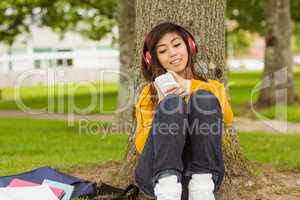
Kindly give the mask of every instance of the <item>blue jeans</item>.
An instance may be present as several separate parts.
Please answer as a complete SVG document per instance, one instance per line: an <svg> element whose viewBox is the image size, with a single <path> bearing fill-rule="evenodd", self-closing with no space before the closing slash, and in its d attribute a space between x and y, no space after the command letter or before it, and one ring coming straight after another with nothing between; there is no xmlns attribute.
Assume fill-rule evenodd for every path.
<svg viewBox="0 0 300 200"><path fill-rule="evenodd" d="M173 94L167 95L157 106L154 114L151 128L144 149L139 157L135 172L135 179L138 186L143 193L149 198L154 199L154 186L159 178L170 175L177 175L178 179L183 185L182 199L187 199L187 185L193 173L212 173L215 186L214 192L218 191L224 176L224 163L222 153L222 142L223 118L222 111L218 99L210 92L203 90L198 90L191 95L187 103L180 96Z"/></svg>

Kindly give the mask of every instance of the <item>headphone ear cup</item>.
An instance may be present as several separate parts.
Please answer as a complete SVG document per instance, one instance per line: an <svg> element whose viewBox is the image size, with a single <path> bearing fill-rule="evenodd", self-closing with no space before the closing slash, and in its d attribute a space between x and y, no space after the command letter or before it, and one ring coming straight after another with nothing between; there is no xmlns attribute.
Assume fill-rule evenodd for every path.
<svg viewBox="0 0 300 200"><path fill-rule="evenodd" d="M148 66L149 64L150 66L152 57L149 51L148 50L145 54L145 58L144 56L145 60L146 64L147 63Z"/></svg>
<svg viewBox="0 0 300 200"><path fill-rule="evenodd" d="M190 36L188 39L189 46L191 51L192 56L195 56L196 52L197 54L197 49L196 45L194 41Z"/></svg>

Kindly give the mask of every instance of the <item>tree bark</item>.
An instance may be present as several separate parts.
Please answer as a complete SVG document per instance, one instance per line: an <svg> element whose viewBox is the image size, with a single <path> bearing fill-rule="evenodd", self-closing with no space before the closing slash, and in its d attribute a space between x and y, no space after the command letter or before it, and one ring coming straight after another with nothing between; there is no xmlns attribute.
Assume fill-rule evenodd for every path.
<svg viewBox="0 0 300 200"><path fill-rule="evenodd" d="M133 83L131 77L133 70L133 58L135 43L135 1L133 0L129 1L125 0L120 0L118 6L117 15L117 19L119 32L120 66L120 71L119 86L117 102L117 110L115 114L114 122L125 132L129 132L131 121L133 118L127 116L131 116L132 111L133 107L132 106L133 88Z"/></svg>
<svg viewBox="0 0 300 200"><path fill-rule="evenodd" d="M283 104L283 105L295 103L299 100L296 91L293 77L292 66L291 37L291 21L289 0L265 0L265 19L266 23L265 34L265 41L266 45L265 54L265 65L262 79L260 87L260 93L257 102L257 106L264 107Z"/></svg>
<svg viewBox="0 0 300 200"><path fill-rule="evenodd" d="M140 0L136 2L136 43L134 57L132 58L134 71L134 88L139 88L143 80L140 69L140 65L141 51L145 34L158 24L165 21L171 21L182 25L188 29L194 35L203 59L209 67L209 77L213 79L218 79L222 82L226 82L225 63L225 18L226 0L209 0L211 1L201 0L196 1L190 0L167 0L163 1L155 0ZM233 178L239 176L248 176L250 173L249 165L240 148L237 135L234 129L230 129L234 131L225 131L223 135L224 142L223 145L225 165L226 170L224 182L218 195L218 199L224 199L228 200L239 199L236 191L232 183ZM119 172L119 179L126 180L126 184L134 182L133 174L138 156L134 144L134 139L135 127L133 125L123 163ZM139 91L134 91L136 96L139 94ZM134 111L130 116L134 118Z"/></svg>

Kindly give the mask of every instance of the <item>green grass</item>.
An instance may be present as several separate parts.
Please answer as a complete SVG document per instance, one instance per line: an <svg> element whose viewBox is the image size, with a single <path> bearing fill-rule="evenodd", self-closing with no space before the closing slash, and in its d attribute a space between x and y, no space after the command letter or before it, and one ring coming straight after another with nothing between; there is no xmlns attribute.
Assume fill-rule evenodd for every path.
<svg viewBox="0 0 300 200"><path fill-rule="evenodd" d="M1 150L0 163L0 175L6 175L20 172L47 165L63 170L68 170L74 167L90 167L108 160L118 160L122 159L126 146L128 136L125 134L115 134L107 135L94 131L102 125L107 125L107 123L91 122L89 124L90 132L79 132L79 124L77 123L73 126L68 126L67 122L50 120L36 120L17 118L0 118L0 146ZM300 168L300 147L300 134L288 134L283 135L257 132L255 133L248 133L239 133L240 143L247 157L251 160L266 163L272 163L280 166L286 169Z"/></svg>
<svg viewBox="0 0 300 200"><path fill-rule="evenodd" d="M259 132L253 133L249 133L243 132L245 133L239 133L240 144L249 160L256 161L263 163L271 163L277 165L281 168L286 170L295 169L300 169L300 156L299 158L300 150L300 134L278 135L280 134L264 133Z"/></svg>
<svg viewBox="0 0 300 200"><path fill-rule="evenodd" d="M245 106L251 102L251 97L253 88L258 84L262 76L260 72L235 72L228 74L228 80L230 92L232 109L233 109L235 116L244 116L254 118L260 118L251 110L247 109L245 110ZM300 105L288 105L286 109L287 109L287 120L294 122L300 122ZM259 115L268 119L274 119L275 117L275 107L271 107L273 108L254 110L259 113ZM298 94L300 94L300 72L298 71L294 73L294 78ZM253 92L252 101L255 102L258 96L258 92ZM278 115L276 113L276 118Z"/></svg>
<svg viewBox="0 0 300 200"><path fill-rule="evenodd" d="M103 89L102 92L98 82L93 82L90 88L92 89L93 93L96 97L96 101L93 105L91 102L91 93L86 85L73 84L69 85L50 87L45 86L27 87L21 88L20 92L21 96L21 99L25 105L35 111L39 111L40 109L44 109L43 112L50 110L55 112L89 114L102 113L111 113L116 109L118 84L111 84L107 83L103 85ZM251 94L253 89L259 82L261 78L261 72L236 72L232 73L228 73L228 80L230 91L232 109L233 109L235 116L242 116L254 118L259 118L254 112L248 109L245 110L245 106L251 102ZM3 88L2 96L4 100L0 101L0 109L5 110L20 110L14 98L14 88ZM291 105L287 107L287 121L300 122L300 105ZM275 108L268 108L270 109L256 110L262 116L269 119L274 119L275 115ZM300 71L295 72L294 78L299 95L300 93ZM48 104L48 91L55 91L50 96L54 103L52 104ZM253 94L253 103L257 99L258 94L257 92ZM69 100L70 94L74 95L74 101ZM85 111L81 108L87 108L91 104L91 105L90 109ZM103 99L100 98L100 94L103 94ZM277 113L275 117L279 117Z"/></svg>
<svg viewBox="0 0 300 200"><path fill-rule="evenodd" d="M63 170L67 170L74 166L92 166L108 160L117 160L122 159L127 140L127 134L115 134L107 135L97 132L102 125L107 125L104 123L90 122L89 127L91 131L83 131L86 129L80 129L79 123L76 123L75 126L70 126L65 122L61 121L39 120L7 118L0 118L0 147L1 151L0 158L0 175L6 175L20 172L47 165Z"/></svg>
<svg viewBox="0 0 300 200"><path fill-rule="evenodd" d="M118 88L118 84L109 83L105 83L101 88L99 82L93 82L88 85L80 84L71 84L60 86L59 85L47 87L48 86L23 87L18 90L14 88L2 88L2 94L3 98L0 102L0 109L5 110L20 110L20 108L15 100L15 91L19 91L21 103L27 107L32 111L49 111L65 113L78 113L83 114L90 113L88 114L101 113L111 113L115 110L116 106L116 100ZM92 97L95 101L95 103L92 103ZM52 102L54 103L47 103Z"/></svg>

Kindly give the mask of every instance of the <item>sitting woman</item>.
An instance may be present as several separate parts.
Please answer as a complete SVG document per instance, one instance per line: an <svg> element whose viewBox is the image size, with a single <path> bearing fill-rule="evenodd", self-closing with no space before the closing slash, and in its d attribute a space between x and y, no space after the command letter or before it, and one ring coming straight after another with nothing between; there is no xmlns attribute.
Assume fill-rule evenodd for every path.
<svg viewBox="0 0 300 200"><path fill-rule="evenodd" d="M232 124L233 114L226 97L224 85L217 81L207 79L205 75L197 72L194 67L197 48L192 34L182 27L176 24L167 22L158 25L151 30L146 37L144 42L142 60L142 72L144 77L149 83L144 86L135 105L137 121L135 143L139 156L135 172L135 179L138 186L145 195L152 199L163 200L179 200L183 194L182 181L189 180L187 187L189 200L215 200L214 193L218 191L224 176L224 165L222 153L222 137L223 125L228 126ZM168 72L174 77L176 84L171 85L167 90L162 91L160 85L156 85L155 78Z"/></svg>

